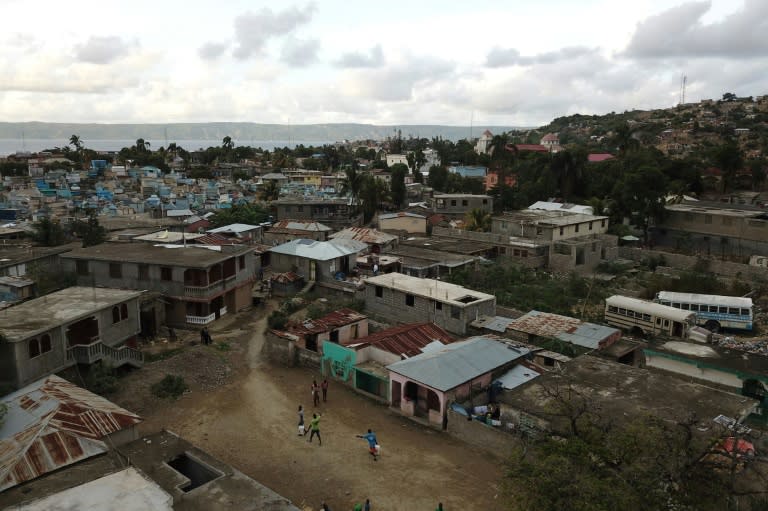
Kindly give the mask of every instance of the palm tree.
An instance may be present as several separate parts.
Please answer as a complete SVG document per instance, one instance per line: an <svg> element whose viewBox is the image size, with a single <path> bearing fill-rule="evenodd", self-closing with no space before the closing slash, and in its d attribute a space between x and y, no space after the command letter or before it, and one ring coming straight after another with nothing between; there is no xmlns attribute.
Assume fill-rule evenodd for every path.
<svg viewBox="0 0 768 511"><path fill-rule="evenodd" d="M486 232L490 231L492 222L490 213L482 209L476 208L467 212L465 219L465 231Z"/></svg>
<svg viewBox="0 0 768 511"><path fill-rule="evenodd" d="M146 141L142 138L138 138L136 142L136 150L139 152L144 152L148 151L150 146L150 142Z"/></svg>
<svg viewBox="0 0 768 511"><path fill-rule="evenodd" d="M70 137L69 141L69 145L72 145L75 149L75 150L79 152L82 150L83 144L82 140L81 139L78 135L74 134Z"/></svg>
<svg viewBox="0 0 768 511"><path fill-rule="evenodd" d="M227 150L230 150L234 148L234 144L231 137L226 135L223 139L222 143L222 147Z"/></svg>
<svg viewBox="0 0 768 511"><path fill-rule="evenodd" d="M359 172L354 168L345 169L345 177L341 180L340 195L349 195L352 199L352 204L357 206L364 183L365 174Z"/></svg>
<svg viewBox="0 0 768 511"><path fill-rule="evenodd" d="M280 188L277 181L271 179L266 181L263 185L262 192L263 200L270 201L277 200L279 197Z"/></svg>

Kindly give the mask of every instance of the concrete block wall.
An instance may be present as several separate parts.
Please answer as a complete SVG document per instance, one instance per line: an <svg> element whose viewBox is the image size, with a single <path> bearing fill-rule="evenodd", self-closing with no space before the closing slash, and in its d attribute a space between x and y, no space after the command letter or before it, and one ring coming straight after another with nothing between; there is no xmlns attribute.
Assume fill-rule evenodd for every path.
<svg viewBox="0 0 768 511"><path fill-rule="evenodd" d="M667 266L683 269L688 269L692 268L699 262L703 260L708 262L707 269L716 274L734 278L738 277L745 280L755 280L763 282L768 280L768 271L764 268L726 261L720 260L714 257L702 257L651 250L629 247L624 246L618 248L619 257L639 262L652 257L658 258L663 256Z"/></svg>
<svg viewBox="0 0 768 511"><path fill-rule="evenodd" d="M506 459L511 455L514 448L519 445L520 438L500 428L489 426L475 420L468 420L465 416L458 413L449 408L447 412L448 422L446 431L452 436L462 441L501 459Z"/></svg>
<svg viewBox="0 0 768 511"><path fill-rule="evenodd" d="M293 341L278 336L271 332L265 333L265 350L267 355L270 360L292 367L297 365L307 367L318 369L321 365L321 356L319 353L298 347Z"/></svg>

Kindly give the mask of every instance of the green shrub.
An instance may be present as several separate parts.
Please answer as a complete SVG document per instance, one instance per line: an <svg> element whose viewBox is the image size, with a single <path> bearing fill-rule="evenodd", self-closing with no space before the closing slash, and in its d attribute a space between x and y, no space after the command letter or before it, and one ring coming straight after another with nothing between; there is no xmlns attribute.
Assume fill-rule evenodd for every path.
<svg viewBox="0 0 768 511"><path fill-rule="evenodd" d="M286 313L279 310L274 310L269 316L267 320L268 328L271 329L281 330L285 328L288 320L288 316Z"/></svg>
<svg viewBox="0 0 768 511"><path fill-rule="evenodd" d="M118 390L118 380L116 372L112 367L103 364L99 364L91 367L86 378L86 385L89 390L100 395L106 395L114 393Z"/></svg>
<svg viewBox="0 0 768 511"><path fill-rule="evenodd" d="M232 350L231 349L231 345L229 343L225 342L220 342L215 344L215 348L220 351L224 351L223 352Z"/></svg>
<svg viewBox="0 0 768 511"><path fill-rule="evenodd" d="M181 396L188 388L182 376L174 375L166 375L162 380L152 385L151 390L154 395L161 398L170 398L175 399Z"/></svg>

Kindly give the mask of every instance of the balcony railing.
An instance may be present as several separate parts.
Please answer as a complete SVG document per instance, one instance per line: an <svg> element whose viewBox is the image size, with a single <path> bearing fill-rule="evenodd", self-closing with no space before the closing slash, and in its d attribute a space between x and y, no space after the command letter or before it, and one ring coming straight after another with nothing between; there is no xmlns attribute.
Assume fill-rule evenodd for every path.
<svg viewBox="0 0 768 511"><path fill-rule="evenodd" d="M215 312L207 316L202 316L186 315L186 322L189 324L201 325L205 325L214 321L216 317Z"/></svg>
<svg viewBox="0 0 768 511"><path fill-rule="evenodd" d="M141 351L125 346L119 348L115 348L105 345L100 340L87 345L75 345L70 347L67 351L67 360L79 364L92 364L100 360L104 361L114 367L119 367L127 363L137 366L143 365L144 357Z"/></svg>

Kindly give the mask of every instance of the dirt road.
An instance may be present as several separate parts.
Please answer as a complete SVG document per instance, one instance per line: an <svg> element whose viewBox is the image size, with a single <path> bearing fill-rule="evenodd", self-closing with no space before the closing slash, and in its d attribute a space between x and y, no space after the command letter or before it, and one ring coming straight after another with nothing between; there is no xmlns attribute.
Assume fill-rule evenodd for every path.
<svg viewBox="0 0 768 511"><path fill-rule="evenodd" d="M447 510L470 509L502 509L497 484L503 469L497 461L442 433L422 426L397 415L386 407L360 395L337 383L331 382L327 402L313 409L310 390L311 379L321 376L307 369L276 366L261 358L266 314L263 309L257 314L243 313L230 332L212 332L215 340L226 338L233 350L228 355L233 377L229 383L211 390L195 390L172 403L160 402L137 384L132 391L129 384L116 401L124 406L138 405L146 420L141 431L149 432L164 428L175 432L293 501L298 506L316 510L324 500L335 510L352 510L353 503L370 498L375 510L433 510L441 500ZM303 404L309 418L314 411L321 414L322 446L297 435L297 406ZM354 435L364 433L370 427L376 432L382 448L382 457L376 462L368 455L366 442ZM144 382L160 378L164 370L161 362L149 365L126 379L141 378ZM224 358L209 347L196 346L189 348L216 365Z"/></svg>

